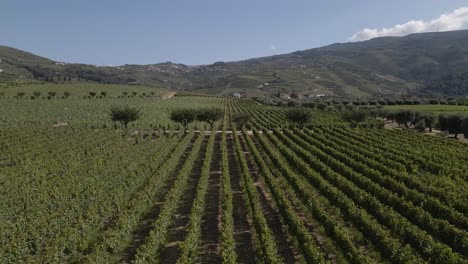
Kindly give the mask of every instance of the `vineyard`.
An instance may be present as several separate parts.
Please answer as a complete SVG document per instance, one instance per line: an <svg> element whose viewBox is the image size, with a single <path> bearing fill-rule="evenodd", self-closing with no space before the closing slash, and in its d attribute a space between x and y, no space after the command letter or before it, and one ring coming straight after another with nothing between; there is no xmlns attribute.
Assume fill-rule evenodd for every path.
<svg viewBox="0 0 468 264"><path fill-rule="evenodd" d="M387 130L375 128L350 128L338 115L314 110L312 122L301 129L290 123L285 116L286 108L261 105L251 100L221 97L181 96L165 100L155 97L165 91L159 91L154 95L142 90L143 96L121 98L122 90L103 98L83 98L85 93L67 98L38 99L14 98L15 92L1 98L0 135L0 263L7 263L365 263L468 263L468 145L450 139L419 134L408 130ZM209 106L224 110L224 117L210 128L200 122L193 122L187 131L169 120L169 110L186 106L201 108ZM111 104L134 104L142 109L143 117L130 125L128 134L114 127L106 112ZM232 120L237 113L248 113L253 117L242 127ZM57 127L52 124L67 120L67 125ZM144 136L146 131L151 131L152 136Z"/></svg>

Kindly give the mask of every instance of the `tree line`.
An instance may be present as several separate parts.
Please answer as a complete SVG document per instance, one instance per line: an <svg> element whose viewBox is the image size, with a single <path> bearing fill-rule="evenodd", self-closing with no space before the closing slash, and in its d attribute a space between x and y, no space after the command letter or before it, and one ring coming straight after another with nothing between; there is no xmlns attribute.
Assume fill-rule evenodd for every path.
<svg viewBox="0 0 468 264"><path fill-rule="evenodd" d="M468 116L464 115L460 113L442 114L438 114L431 112L426 112L407 110L399 110L397 111L382 111L381 116L387 119L395 122L400 125L404 125L407 129L408 128L413 125L415 129L422 132L428 129L430 133L434 127L436 127L443 131L454 135L454 138L457 138L459 134L463 134L464 136L468 138Z"/></svg>

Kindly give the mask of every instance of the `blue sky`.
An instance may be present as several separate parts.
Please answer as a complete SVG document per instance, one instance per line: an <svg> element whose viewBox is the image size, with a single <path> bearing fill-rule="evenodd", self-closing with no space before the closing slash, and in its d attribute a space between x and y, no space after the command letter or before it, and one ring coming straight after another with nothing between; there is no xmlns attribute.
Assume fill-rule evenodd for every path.
<svg viewBox="0 0 468 264"><path fill-rule="evenodd" d="M363 34L353 40L351 37L365 28L369 28L374 30L363 32L364 38L388 34L381 28L389 28L414 20L426 21L415 25L425 31L431 31L437 24L426 27L424 23L468 5L467 1L449 0L393 0L389 1L363 0L338 0L316 1L308 0L169 0L165 1L149 0L122 1L118 0L82 0L78 1L54 0L1 0L0 25L0 45L5 45L28 51L57 61L76 62L103 65L146 64L170 61L188 64L204 64L219 61L231 61L285 53L322 46L337 42L345 42L363 39ZM453 22L460 24L455 28L468 28L464 20ZM409 28L414 29L412 23Z"/></svg>

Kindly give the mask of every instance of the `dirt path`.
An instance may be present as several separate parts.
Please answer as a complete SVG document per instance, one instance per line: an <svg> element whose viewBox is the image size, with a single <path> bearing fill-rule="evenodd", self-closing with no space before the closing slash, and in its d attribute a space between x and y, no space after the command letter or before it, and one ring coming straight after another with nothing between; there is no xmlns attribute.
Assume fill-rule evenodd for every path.
<svg viewBox="0 0 468 264"><path fill-rule="evenodd" d="M176 92L168 92L166 93L162 95L161 94L161 99L170 99L176 95Z"/></svg>
<svg viewBox="0 0 468 264"><path fill-rule="evenodd" d="M221 215L220 196L220 180L222 172L221 169L221 135L216 135L213 156L210 171L209 186L205 198L205 202L206 206L204 215L202 220L201 241L202 239L201 248L201 263L221 263L220 250L220 219Z"/></svg>
<svg viewBox="0 0 468 264"><path fill-rule="evenodd" d="M235 147L234 146L232 135L228 135L227 142L229 165L231 176L231 184L233 192L233 204L234 234L234 238L236 242L236 247L237 263L256 263L256 255L253 242L252 222L248 215L247 208L241 187L240 169L235 156L234 151Z"/></svg>

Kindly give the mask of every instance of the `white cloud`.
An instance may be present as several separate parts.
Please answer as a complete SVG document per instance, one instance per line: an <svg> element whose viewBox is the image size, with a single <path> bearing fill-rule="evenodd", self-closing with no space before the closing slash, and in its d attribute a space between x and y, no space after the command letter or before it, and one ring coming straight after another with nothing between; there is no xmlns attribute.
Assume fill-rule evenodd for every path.
<svg viewBox="0 0 468 264"><path fill-rule="evenodd" d="M429 32L437 32L461 29L468 20L468 7L461 7L452 12L443 14L439 17L430 21L416 20L412 20L402 24L398 24L390 28L374 29L366 28L358 32L348 39L351 41L362 41L377 37L388 36L404 36L412 33Z"/></svg>
<svg viewBox="0 0 468 264"><path fill-rule="evenodd" d="M276 46L273 44L270 45L270 50L275 51L276 51Z"/></svg>

